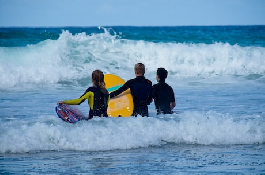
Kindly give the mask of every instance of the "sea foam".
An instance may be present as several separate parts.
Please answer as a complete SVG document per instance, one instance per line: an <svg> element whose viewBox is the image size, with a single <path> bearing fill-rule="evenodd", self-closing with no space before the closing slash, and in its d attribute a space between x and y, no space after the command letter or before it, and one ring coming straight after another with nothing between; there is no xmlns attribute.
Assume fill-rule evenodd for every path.
<svg viewBox="0 0 265 175"><path fill-rule="evenodd" d="M0 89L7 89L11 87L24 86L30 84L36 85L43 84L53 84L65 82L72 82L89 78L91 73L95 69L100 69L107 73L115 73L126 79L133 76L133 68L135 63L139 62L143 62L146 66L148 76L152 76L158 67L164 67L169 70L171 76L175 78L188 78L186 77L204 78L226 76L237 76L254 77L259 78L264 76L265 72L265 48L261 47L243 47L226 43L204 44L164 43L156 43L139 40L131 40L121 39L117 34L111 35L109 31L105 29L104 33L88 35L84 33L72 34L68 31L63 31L57 40L46 40L34 45L29 45L25 47L0 47Z"/></svg>
<svg viewBox="0 0 265 175"><path fill-rule="evenodd" d="M170 115L154 116L147 118L140 117L120 118L94 118L89 121L81 121L75 124L67 123L53 115L42 115L38 117L23 121L19 120L11 120L1 126L0 142L0 153L12 152L12 153L45 151L50 150L56 151L67 150L90 151L125 149L129 149L142 147L157 146L170 143L179 144L219 145L244 144L264 144L265 140L265 123L262 119L264 116L257 115L238 118L228 114L222 114L211 111L205 112L188 111L183 113Z"/></svg>

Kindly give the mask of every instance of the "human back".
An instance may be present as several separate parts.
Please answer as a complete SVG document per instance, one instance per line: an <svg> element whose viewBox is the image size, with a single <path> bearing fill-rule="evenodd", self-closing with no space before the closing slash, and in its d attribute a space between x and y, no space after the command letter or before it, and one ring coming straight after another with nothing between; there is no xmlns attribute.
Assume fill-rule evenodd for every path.
<svg viewBox="0 0 265 175"><path fill-rule="evenodd" d="M127 81L124 85L117 90L110 93L110 96L111 98L116 96L120 94L129 88L130 88L133 99L134 105L133 116L141 115L142 116L148 116L148 106L146 105L149 105L152 99L151 93L152 89L152 82L144 77L145 71L145 65L141 63L136 63L134 69L135 75L136 77Z"/></svg>
<svg viewBox="0 0 265 175"><path fill-rule="evenodd" d="M105 87L104 79L104 75L102 71L98 70L96 70L92 72L92 82L93 86L87 88L86 90L78 99L66 100L57 103L62 103L70 105L78 105L82 103L86 100L88 100L88 104L90 108L89 113L88 119L90 119L94 117L95 116L104 117L108 117L107 112L108 103L109 99L109 94L106 88Z"/></svg>
<svg viewBox="0 0 265 175"><path fill-rule="evenodd" d="M109 98L109 94L105 86L104 77L104 76L103 72L99 70L96 70L92 72L92 77L93 87L95 87L94 94L94 102L93 107L91 111L92 113L93 111L93 116L107 117L108 116L107 113L108 102Z"/></svg>
<svg viewBox="0 0 265 175"><path fill-rule="evenodd" d="M159 82L161 83L156 84L153 86L154 90L154 101L156 109L158 114L162 113L164 114L168 114L172 113L171 110L170 104L173 100L174 101L172 93L174 95L172 87L168 85L168 84L164 82Z"/></svg>
<svg viewBox="0 0 265 175"><path fill-rule="evenodd" d="M168 71L163 68L158 68L157 71L157 79L158 83L154 85L153 84L153 89L152 94L157 112L157 114L171 114L172 112L172 110L175 106L175 99L174 92L171 86L168 85L165 81L165 80L167 77Z"/></svg>

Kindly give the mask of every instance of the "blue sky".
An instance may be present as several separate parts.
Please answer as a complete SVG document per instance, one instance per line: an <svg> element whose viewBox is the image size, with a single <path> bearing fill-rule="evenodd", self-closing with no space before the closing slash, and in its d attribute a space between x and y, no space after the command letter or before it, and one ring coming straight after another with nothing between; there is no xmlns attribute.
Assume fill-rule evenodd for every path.
<svg viewBox="0 0 265 175"><path fill-rule="evenodd" d="M48 27L53 26L133 26L170 26L203 25L265 25L265 0L0 0L0 27L19 26L44 26Z"/></svg>

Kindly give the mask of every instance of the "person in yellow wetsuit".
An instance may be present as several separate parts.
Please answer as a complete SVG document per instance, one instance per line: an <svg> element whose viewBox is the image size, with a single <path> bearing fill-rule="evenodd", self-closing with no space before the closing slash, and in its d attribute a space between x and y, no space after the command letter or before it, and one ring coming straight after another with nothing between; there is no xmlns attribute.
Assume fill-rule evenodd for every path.
<svg viewBox="0 0 265 175"><path fill-rule="evenodd" d="M105 87L104 79L104 75L102 71L98 70L96 70L92 72L92 80L93 86L88 88L80 98L76 99L60 101L59 100L58 104L78 105L82 103L87 99L89 104L90 108L88 119L92 119L94 115L95 116L104 117L108 117L107 113L107 109L109 100L109 94L106 88Z"/></svg>

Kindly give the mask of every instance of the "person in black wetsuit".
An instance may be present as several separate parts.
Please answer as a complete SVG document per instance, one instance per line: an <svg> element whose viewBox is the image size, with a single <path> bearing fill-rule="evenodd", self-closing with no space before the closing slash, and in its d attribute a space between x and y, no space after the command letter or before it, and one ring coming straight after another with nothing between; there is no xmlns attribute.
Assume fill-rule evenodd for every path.
<svg viewBox="0 0 265 175"><path fill-rule="evenodd" d="M98 70L96 70L92 72L92 80L93 86L88 88L80 98L76 99L60 101L56 104L61 104L78 105L82 103L87 99L89 104L90 108L88 119L92 119L94 115L95 116L104 117L108 117L107 112L108 103L109 99L109 94L106 88L105 87L104 79L104 75L102 71Z"/></svg>
<svg viewBox="0 0 265 175"><path fill-rule="evenodd" d="M157 112L157 114L172 114L172 109L176 106L174 92L171 86L169 86L166 82L165 84L165 80L167 77L168 73L166 69L162 68L158 68L157 70L157 74L156 78L158 82L157 84L153 85L153 89L152 94Z"/></svg>
<svg viewBox="0 0 265 175"><path fill-rule="evenodd" d="M128 80L124 85L117 90L110 93L110 98L112 98L120 94L130 88L131 93L133 98L134 105L133 116L137 117L137 115L141 115L143 118L144 116L148 117L148 106L152 101L152 93L151 95L152 87L152 82L144 77L145 71L145 65L141 63L136 63L134 69L136 77L136 78Z"/></svg>

